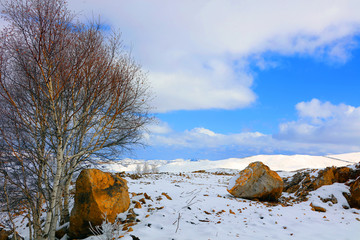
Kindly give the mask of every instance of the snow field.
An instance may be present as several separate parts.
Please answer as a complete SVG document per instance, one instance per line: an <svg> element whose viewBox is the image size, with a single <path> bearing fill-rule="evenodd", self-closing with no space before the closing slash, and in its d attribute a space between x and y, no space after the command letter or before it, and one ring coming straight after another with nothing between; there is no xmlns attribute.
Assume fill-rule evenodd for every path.
<svg viewBox="0 0 360 240"><path fill-rule="evenodd" d="M254 239L275 239L280 240L295 239L360 240L360 210L354 209L345 209L348 205L343 193L350 191L346 185L338 183L328 186L324 186L311 193L307 202L295 203L293 194L283 193L281 201L285 204L269 204L232 197L227 191L230 179L247 166L250 162L261 161L272 169L277 171L281 178L291 177L295 174L295 170L307 168L311 175L317 176L318 172L315 168L323 168L331 166L343 166L359 162L360 153L351 153L326 157L302 155L287 156L283 155L262 155L240 159L236 158L216 161L203 160L195 161L180 159L168 161L164 160L157 160L145 161L150 165L156 165L160 174L146 174L138 179L127 178L131 201L139 201L144 198L144 192L150 196L152 200L146 199L141 209L134 209L139 222L131 227L133 231L122 230L122 226L113 226L105 224L109 232L116 232L116 235L106 237L105 235L90 237L86 240L103 240L118 236L124 236L120 239L132 240L134 235L142 240L188 240L197 239L201 240ZM126 159L121 161L95 165L89 164L88 168L95 167L107 172L135 172L138 164L146 164L143 160ZM28 221L21 215L15 220L19 234L27 239L29 235L26 225ZM316 212L311 210L310 204L326 208L326 212ZM337 203L328 202L324 203L321 199L332 198L332 194L337 200ZM128 212L118 215L125 220ZM202 173L190 173L198 170L207 170ZM167 199L162 193L168 194L172 200ZM220 172L226 175L215 175ZM131 203L131 209L136 204Z"/></svg>
<svg viewBox="0 0 360 240"><path fill-rule="evenodd" d="M103 171L118 172L124 171L129 172L135 172L138 165L144 166L146 162L149 166L156 165L159 172L191 172L199 170L228 169L233 169L241 170L247 167L251 162L260 161L269 166L271 170L278 171L294 171L307 168L323 168L331 166L335 166L338 167L360 162L360 153L348 153L348 154L321 156L299 155L259 155L243 158L232 158L221 160L212 161L208 160L200 160L194 161L182 159L170 160L140 160L126 159L119 161L115 161L97 166Z"/></svg>
<svg viewBox="0 0 360 240"><path fill-rule="evenodd" d="M142 240L161 239L177 240L198 239L281 239L341 239L358 240L360 235L360 210L343 208L347 203L341 192L348 192L348 187L343 184L336 184L329 186L325 186L313 192L308 201L285 207L279 204L273 206L259 202L234 198L226 190L229 179L233 176L216 175L205 173L188 173L184 174L151 174L137 180L128 179L129 191L136 193L147 193L153 200L146 200L146 204L140 209L133 209L138 215L139 223L132 227L134 231L126 234L123 239L132 240L131 234ZM323 213L311 211L310 202L326 207L327 212ZM323 203L318 196L325 198L333 194L339 201L335 204ZM166 192L173 200L168 199L161 194ZM136 200L142 199L142 194L131 199ZM290 197L291 195L284 193L284 197ZM149 209L156 209L149 212Z"/></svg>

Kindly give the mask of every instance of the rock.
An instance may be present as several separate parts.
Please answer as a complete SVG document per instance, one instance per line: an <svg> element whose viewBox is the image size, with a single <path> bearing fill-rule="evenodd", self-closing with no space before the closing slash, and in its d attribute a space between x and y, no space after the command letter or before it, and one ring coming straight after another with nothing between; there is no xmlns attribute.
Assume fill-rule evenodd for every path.
<svg viewBox="0 0 360 240"><path fill-rule="evenodd" d="M132 240L139 240L141 239L133 235L130 235L131 238L132 236Z"/></svg>
<svg viewBox="0 0 360 240"><path fill-rule="evenodd" d="M310 210L321 212L326 212L326 209L322 207L315 205L312 203L309 205L313 208Z"/></svg>
<svg viewBox="0 0 360 240"><path fill-rule="evenodd" d="M63 238L64 235L68 233L69 223L66 223L64 224L58 228L57 229L55 233L56 238L59 239Z"/></svg>
<svg viewBox="0 0 360 240"><path fill-rule="evenodd" d="M290 193L294 193L300 189L301 185L300 183L311 182L310 178L309 173L305 172L297 172L291 179L290 181L289 178L283 179L284 183L284 186L283 191L286 192Z"/></svg>
<svg viewBox="0 0 360 240"><path fill-rule="evenodd" d="M351 208L356 208L360 209L360 177L358 177L356 181L353 182L350 186L350 195L347 200Z"/></svg>
<svg viewBox="0 0 360 240"><path fill-rule="evenodd" d="M268 166L265 165L261 162L253 162L236 176L231 179L227 190L231 194L236 197L244 198L249 199L254 199L256 198L260 200L276 201L281 195L283 188L283 181L275 171L270 170Z"/></svg>
<svg viewBox="0 0 360 240"><path fill-rule="evenodd" d="M315 180L311 182L311 183L308 187L309 190L315 190L325 185L332 185L335 181L335 176L334 171L335 173L336 169L335 167L328 167L323 170L319 171L318 176Z"/></svg>
<svg viewBox="0 0 360 240"><path fill-rule="evenodd" d="M162 191L162 195L166 197L168 200L172 200L172 199L167 193L163 192Z"/></svg>
<svg viewBox="0 0 360 240"><path fill-rule="evenodd" d="M146 193L144 193L144 195L145 199L150 200L152 200L150 196Z"/></svg>
<svg viewBox="0 0 360 240"><path fill-rule="evenodd" d="M134 208L138 209L142 208L142 207L140 203L141 202L135 201L135 203Z"/></svg>
<svg viewBox="0 0 360 240"><path fill-rule="evenodd" d="M22 240L25 239L18 234L19 233L13 234L15 232L11 231L7 231L3 229L0 229L0 240L14 240L15 238L15 234L17 239L18 240Z"/></svg>
<svg viewBox="0 0 360 240"><path fill-rule="evenodd" d="M329 167L319 171L318 172L316 177L316 170L312 169L303 171L297 173L291 178L284 179L284 191L291 193L295 193L295 195L300 201L304 201L309 192L317 189L325 185L330 185L336 182L349 184L352 180L357 178L360 174L360 169L357 167L353 168L345 167L341 167L337 168L333 167ZM349 202L350 195L346 196Z"/></svg>
<svg viewBox="0 0 360 240"><path fill-rule="evenodd" d="M8 240L10 235L13 233L11 231L7 231L3 229L0 229L0 240Z"/></svg>
<svg viewBox="0 0 360 240"><path fill-rule="evenodd" d="M340 167L335 170L335 181L340 183L344 183L348 181L348 180L353 178L354 177L353 175L355 171L352 171L350 168L346 167Z"/></svg>
<svg viewBox="0 0 360 240"><path fill-rule="evenodd" d="M321 198L320 196L320 200L325 203L330 202L333 204L337 204L338 202L337 198L332 194L327 198Z"/></svg>
<svg viewBox="0 0 360 240"><path fill-rule="evenodd" d="M126 222L129 223L135 222L136 220L137 215L135 213L133 209L129 209L128 213L126 217Z"/></svg>
<svg viewBox="0 0 360 240"><path fill-rule="evenodd" d="M85 238L92 235L89 223L90 222L93 227L101 225L105 219L105 214L107 220L113 224L118 214L126 211L129 207L130 201L127 184L127 181L118 176L103 172L96 169L85 169L80 174L76 182L75 202L70 217L69 238Z"/></svg>

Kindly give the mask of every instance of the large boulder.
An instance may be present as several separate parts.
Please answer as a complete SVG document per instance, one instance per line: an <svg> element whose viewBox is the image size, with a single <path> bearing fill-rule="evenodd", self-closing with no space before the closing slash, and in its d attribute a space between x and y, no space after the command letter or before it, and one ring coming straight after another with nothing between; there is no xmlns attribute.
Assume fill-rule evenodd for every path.
<svg viewBox="0 0 360 240"><path fill-rule="evenodd" d="M261 162L253 162L236 176L231 179L227 190L231 194L236 197L244 198L249 199L256 199L268 201L276 201L281 195L283 188L283 182L279 175Z"/></svg>
<svg viewBox="0 0 360 240"><path fill-rule="evenodd" d="M16 234L16 239L18 240L22 240L25 239L18 234L19 233L14 234L14 232L12 231L7 231L4 229L0 228L0 240L14 240Z"/></svg>
<svg viewBox="0 0 360 240"><path fill-rule="evenodd" d="M334 173L335 181L339 183L344 183L348 181L349 179L353 179L356 178L356 174L358 174L358 172L354 169L352 169L348 167L340 167L336 169Z"/></svg>
<svg viewBox="0 0 360 240"><path fill-rule="evenodd" d="M0 229L0 240L8 240L10 236L12 233L11 231L7 231L3 229Z"/></svg>
<svg viewBox="0 0 360 240"><path fill-rule="evenodd" d="M355 182L351 183L350 188L350 195L347 200L351 208L356 208L360 209L360 178L359 176Z"/></svg>
<svg viewBox="0 0 360 240"><path fill-rule="evenodd" d="M118 176L95 169L85 169L80 174L76 182L75 202L71 213L70 220L69 234L70 238L84 238L92 235L89 223L94 227L102 224L105 218L113 224L118 214L126 211L129 207L130 203L130 199L127 185L127 181Z"/></svg>
<svg viewBox="0 0 360 240"><path fill-rule="evenodd" d="M318 176L311 183L308 188L312 191L317 189L325 185L331 185L336 181L335 174L336 168L334 167L328 167L323 170L319 171Z"/></svg>

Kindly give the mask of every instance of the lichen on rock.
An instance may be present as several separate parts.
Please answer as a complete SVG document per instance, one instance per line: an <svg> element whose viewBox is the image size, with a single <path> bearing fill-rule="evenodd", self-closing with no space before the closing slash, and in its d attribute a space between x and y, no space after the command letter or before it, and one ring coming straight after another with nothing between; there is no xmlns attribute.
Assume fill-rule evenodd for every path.
<svg viewBox="0 0 360 240"><path fill-rule="evenodd" d="M234 196L237 197L249 199L255 199L271 201L276 201L281 195L283 188L283 182L279 175L261 162L253 162L246 168L233 178L229 181L228 192Z"/></svg>
<svg viewBox="0 0 360 240"><path fill-rule="evenodd" d="M69 236L72 238L84 238L91 235L90 224L94 227L102 224L105 219L113 224L118 214L126 211L129 207L130 203L130 199L126 180L118 176L95 169L85 169L80 174L76 182L75 202L71 214L70 219Z"/></svg>

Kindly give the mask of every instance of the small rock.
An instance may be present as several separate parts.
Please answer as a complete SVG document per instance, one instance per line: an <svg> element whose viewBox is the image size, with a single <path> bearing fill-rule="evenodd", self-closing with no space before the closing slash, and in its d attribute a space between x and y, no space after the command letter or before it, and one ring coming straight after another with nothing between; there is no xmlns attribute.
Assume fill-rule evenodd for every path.
<svg viewBox="0 0 360 240"><path fill-rule="evenodd" d="M134 207L134 208L139 209L143 207L141 205L140 202L136 201Z"/></svg>
<svg viewBox="0 0 360 240"><path fill-rule="evenodd" d="M139 240L141 239L133 235L129 235L132 237L132 240Z"/></svg>
<svg viewBox="0 0 360 240"><path fill-rule="evenodd" d="M146 202L144 198L142 198L138 201L141 202L142 204L146 204Z"/></svg>
<svg viewBox="0 0 360 240"><path fill-rule="evenodd" d="M326 209L322 207L315 205L312 203L309 205L313 208L311 210L319 212L326 212Z"/></svg>
<svg viewBox="0 0 360 240"><path fill-rule="evenodd" d="M320 198L322 202L326 203L330 201L332 204L337 204L338 202L337 198L332 194L331 193L330 197L326 198Z"/></svg>
<svg viewBox="0 0 360 240"><path fill-rule="evenodd" d="M167 193L163 192L162 195L166 197L168 200L172 200L172 199Z"/></svg>
<svg viewBox="0 0 360 240"><path fill-rule="evenodd" d="M144 195L145 199L150 200L152 200L150 196L146 193L144 193Z"/></svg>

